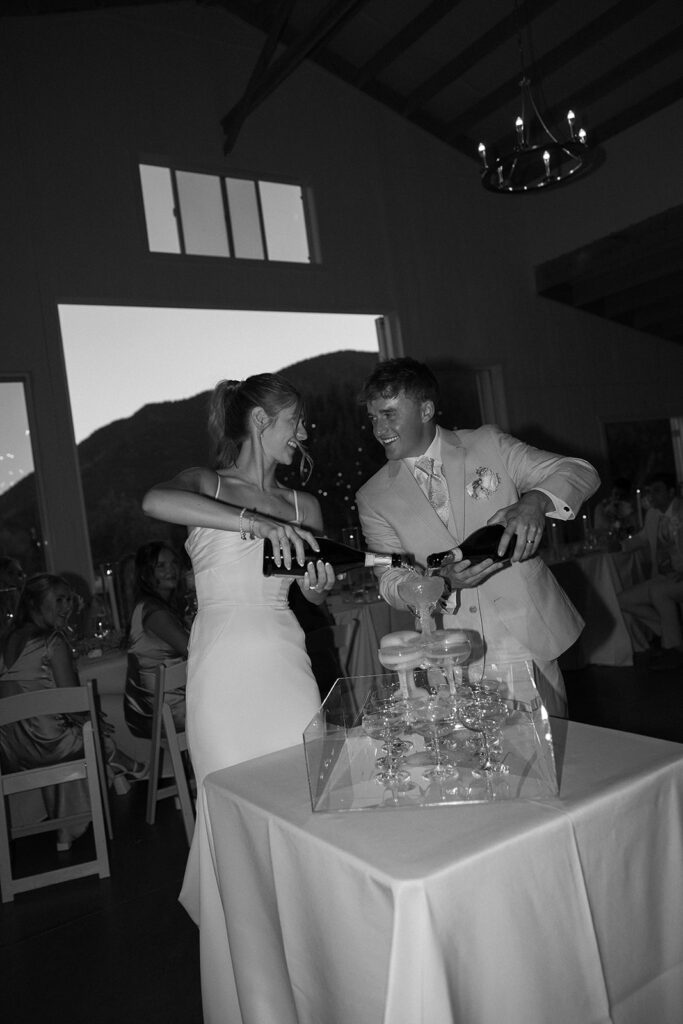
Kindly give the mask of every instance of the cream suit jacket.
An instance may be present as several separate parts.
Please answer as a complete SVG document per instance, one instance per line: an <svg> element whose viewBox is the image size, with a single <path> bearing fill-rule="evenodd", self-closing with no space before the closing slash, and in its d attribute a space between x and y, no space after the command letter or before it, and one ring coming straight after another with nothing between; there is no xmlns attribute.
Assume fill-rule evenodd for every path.
<svg viewBox="0 0 683 1024"><path fill-rule="evenodd" d="M599 477L591 465L582 459L565 458L527 445L490 425L473 430L449 431L441 429L441 456L451 504L450 529L444 526L422 492L408 466L402 461L388 461L358 492L356 497L362 529L369 550L380 552L401 551L412 553L417 563L424 565L429 554L455 548L469 533L486 524L497 510L515 503L524 492L540 487L550 492L566 505L566 518L572 517L599 486ZM583 621L540 557L504 568L478 587L460 591L460 608L449 624L478 628L488 644L498 644L509 633L539 661L553 661L576 640L583 626ZM476 500L467 494L467 487L484 467L494 471L501 478L498 487L488 498Z"/></svg>

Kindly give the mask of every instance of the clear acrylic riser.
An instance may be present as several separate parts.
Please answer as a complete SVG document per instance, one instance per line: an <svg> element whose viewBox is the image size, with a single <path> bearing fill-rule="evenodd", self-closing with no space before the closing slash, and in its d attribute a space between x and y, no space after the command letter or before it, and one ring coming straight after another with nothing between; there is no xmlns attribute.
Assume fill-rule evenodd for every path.
<svg viewBox="0 0 683 1024"><path fill-rule="evenodd" d="M401 693L397 673L338 679L323 704L304 732L304 746L312 808L316 812L336 812L437 806L522 799L539 800L557 797L558 785L549 718L532 682L534 670L533 662L498 665L495 672L506 711L498 743L497 762L503 770L491 771L481 768L480 735L458 723L443 745L441 759L455 770L445 778L431 778L427 775L435 760L423 736L407 727L399 735L411 745L400 766L410 779L401 783L378 781L377 759L382 753L382 741L366 735L362 725L364 710L377 698ZM411 675L411 694L427 695L427 674L419 669Z"/></svg>

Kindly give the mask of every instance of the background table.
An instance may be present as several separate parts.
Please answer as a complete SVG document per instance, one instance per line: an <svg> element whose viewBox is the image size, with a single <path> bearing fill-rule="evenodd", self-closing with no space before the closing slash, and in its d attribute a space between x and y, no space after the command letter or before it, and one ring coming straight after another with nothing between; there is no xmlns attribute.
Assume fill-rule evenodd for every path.
<svg viewBox="0 0 683 1024"><path fill-rule="evenodd" d="M209 775L201 794L197 827L201 873L201 953L205 1024L359 1024L549 1024L644 1024L677 1024L683 999L682 873L683 869L683 746L573 723L553 722L560 774L560 799L416 810L402 809L314 815L311 810L302 748L294 748Z"/></svg>
<svg viewBox="0 0 683 1024"><path fill-rule="evenodd" d="M637 552L598 552L548 564L550 569L585 621L586 625L579 639L560 659L561 668L578 669L590 664L629 666L633 664L633 643L618 601L618 593L642 579L641 563Z"/></svg>
<svg viewBox="0 0 683 1024"><path fill-rule="evenodd" d="M380 674L386 671L380 664L377 653L381 638L390 632L415 629L415 616L407 611L398 611L376 596L376 591L370 591L366 600L354 601L351 596L343 592L334 593L327 601L328 608L337 624L342 624L352 619L358 619L358 626L356 630L350 655L349 668L349 676L356 676Z"/></svg>

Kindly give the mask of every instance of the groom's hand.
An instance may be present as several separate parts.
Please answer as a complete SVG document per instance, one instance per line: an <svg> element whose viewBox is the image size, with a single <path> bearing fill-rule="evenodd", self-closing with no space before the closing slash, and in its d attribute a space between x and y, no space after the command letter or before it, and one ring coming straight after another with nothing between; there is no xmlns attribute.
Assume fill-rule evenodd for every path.
<svg viewBox="0 0 683 1024"><path fill-rule="evenodd" d="M461 550L457 548L453 551L454 561L450 561L442 567L440 574L446 578L452 590L473 588L478 586L503 567L500 563L493 562L490 558L474 565L468 560L463 560Z"/></svg>
<svg viewBox="0 0 683 1024"><path fill-rule="evenodd" d="M506 527L500 541L498 551L501 555L505 553L512 538L516 537L514 549L510 561L515 562L528 559L534 556L543 537L546 513L553 505L548 496L542 492L531 490L525 494L514 504L498 510L488 521L489 524L500 524Z"/></svg>

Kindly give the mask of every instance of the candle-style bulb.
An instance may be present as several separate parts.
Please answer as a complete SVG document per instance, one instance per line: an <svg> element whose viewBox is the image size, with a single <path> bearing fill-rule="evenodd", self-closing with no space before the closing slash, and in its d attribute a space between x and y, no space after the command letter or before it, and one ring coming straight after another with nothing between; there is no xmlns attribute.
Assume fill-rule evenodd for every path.
<svg viewBox="0 0 683 1024"><path fill-rule="evenodd" d="M567 114L567 121L568 121L571 138L574 139L575 137L575 131L574 127L575 123L575 116L574 112L570 109Z"/></svg>
<svg viewBox="0 0 683 1024"><path fill-rule="evenodd" d="M587 138L587 134L585 129L581 128L578 132L578 136L579 140L582 144L586 144Z"/></svg>
<svg viewBox="0 0 683 1024"><path fill-rule="evenodd" d="M521 116L517 116L515 123L515 127L517 138L517 140L520 145L524 145L524 122Z"/></svg>
<svg viewBox="0 0 683 1024"><path fill-rule="evenodd" d="M550 154L548 150L545 150L542 155L545 169L545 174L548 178L550 174Z"/></svg>
<svg viewBox="0 0 683 1024"><path fill-rule="evenodd" d="M486 156L486 148L484 143L480 142L478 146L478 150L480 157L482 161L482 165L484 170L488 169L488 166Z"/></svg>

